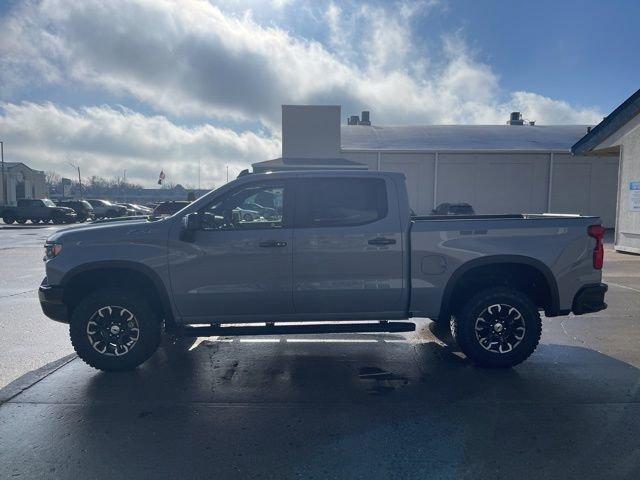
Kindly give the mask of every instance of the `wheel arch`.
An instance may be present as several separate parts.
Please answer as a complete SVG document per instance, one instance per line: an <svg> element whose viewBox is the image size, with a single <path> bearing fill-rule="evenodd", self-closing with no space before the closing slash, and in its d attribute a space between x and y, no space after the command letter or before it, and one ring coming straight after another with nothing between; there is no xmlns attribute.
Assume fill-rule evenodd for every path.
<svg viewBox="0 0 640 480"><path fill-rule="evenodd" d="M520 255L491 255L469 261L458 267L451 276L446 285L441 303L439 318L448 320L453 312L453 306L465 285L471 285L481 279L491 278L496 279L501 275L505 275L503 280L496 282L492 285L508 284L510 280L514 280L514 274L519 272L532 275L531 284L519 282L517 286L524 289L526 293L536 293L538 306L544 309L546 315L550 317L558 315L560 311L558 286L555 278L549 267L542 262L534 258ZM489 288L492 284L486 284Z"/></svg>
<svg viewBox="0 0 640 480"><path fill-rule="evenodd" d="M76 267L65 274L59 285L64 288L63 302L67 307L70 315L75 307L85 295L98 288L111 286L122 287L129 287L140 290L151 300L151 305L162 317L169 326L173 326L175 322L168 291L158 274L148 266L133 261L114 261L109 260L93 262Z"/></svg>

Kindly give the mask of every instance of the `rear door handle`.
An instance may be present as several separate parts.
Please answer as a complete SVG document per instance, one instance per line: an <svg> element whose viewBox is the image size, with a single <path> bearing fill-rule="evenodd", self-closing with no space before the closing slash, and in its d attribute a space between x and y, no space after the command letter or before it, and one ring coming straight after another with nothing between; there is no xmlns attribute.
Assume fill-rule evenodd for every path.
<svg viewBox="0 0 640 480"><path fill-rule="evenodd" d="M259 243L259 246L265 248L276 248L283 247L287 246L287 242L283 241L280 241L270 240L268 241L264 241Z"/></svg>
<svg viewBox="0 0 640 480"><path fill-rule="evenodd" d="M377 238L369 240L368 242L370 245L374 245L379 246L396 244L396 240L394 239L381 237L377 237Z"/></svg>

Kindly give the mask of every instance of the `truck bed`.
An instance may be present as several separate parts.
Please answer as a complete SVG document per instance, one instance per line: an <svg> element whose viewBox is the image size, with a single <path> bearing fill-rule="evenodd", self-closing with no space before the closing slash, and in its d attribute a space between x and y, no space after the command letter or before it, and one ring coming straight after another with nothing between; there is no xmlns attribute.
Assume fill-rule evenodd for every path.
<svg viewBox="0 0 640 480"><path fill-rule="evenodd" d="M474 267L480 267L484 264L508 264L512 262L528 265L542 272L557 288L557 311L571 310L573 298L584 283L600 281L600 272L593 269L592 258L595 240L587 235L588 226L601 223L598 217L560 214L510 214L506 215L434 216L411 216L410 234L411 262L411 282L412 288L410 308L415 315L437 318L450 312L440 312L441 301L447 298L446 285L456 285L456 277ZM558 314L549 310L548 315Z"/></svg>

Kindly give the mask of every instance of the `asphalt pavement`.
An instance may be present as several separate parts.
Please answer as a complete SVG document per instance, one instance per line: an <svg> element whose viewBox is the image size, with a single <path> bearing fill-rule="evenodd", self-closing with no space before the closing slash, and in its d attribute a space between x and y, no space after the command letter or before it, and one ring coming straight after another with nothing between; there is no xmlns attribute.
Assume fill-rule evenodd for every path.
<svg viewBox="0 0 640 480"><path fill-rule="evenodd" d="M427 319L419 319L416 333L198 339L190 351L162 350L134 372L107 374L93 370L71 355L65 327L44 319L29 289L36 288L26 276L42 275L40 238L21 239L25 245L8 248L0 229L0 261L20 268L0 270L2 325L0 344L2 365L29 359L42 369L23 375L0 391L0 473L0 478L337 478L417 478L561 478L565 479L640 478L640 257L606 251L605 279L610 285L607 310L594 314L544 320L542 342L535 354L522 365L507 371L482 370L470 365L448 336L437 331ZM16 252L35 263L22 265L6 258ZM29 353L45 345L60 351L56 354ZM31 336L16 331L30 329Z"/></svg>
<svg viewBox="0 0 640 480"><path fill-rule="evenodd" d="M42 260L44 253L43 245L46 238L62 227L53 225L45 226L16 225L8 226L0 222L0 389L27 372L34 370L73 352L68 338L68 326L48 320L42 313L37 298L37 289L45 275L44 266Z"/></svg>

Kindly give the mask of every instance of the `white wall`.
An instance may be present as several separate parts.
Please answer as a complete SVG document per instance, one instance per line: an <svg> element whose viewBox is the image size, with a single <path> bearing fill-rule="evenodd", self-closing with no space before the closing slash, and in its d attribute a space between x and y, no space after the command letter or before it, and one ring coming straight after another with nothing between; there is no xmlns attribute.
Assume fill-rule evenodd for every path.
<svg viewBox="0 0 640 480"><path fill-rule="evenodd" d="M282 156L292 158L335 158L340 157L341 141L340 126L341 106L326 106L282 105Z"/></svg>
<svg viewBox="0 0 640 480"><path fill-rule="evenodd" d="M618 161L617 157L573 156L566 154L554 154L553 181L550 212L555 213L577 213L585 215L598 215L606 227L611 228L615 226Z"/></svg>
<svg viewBox="0 0 640 480"><path fill-rule="evenodd" d="M640 253L640 212L631 211L629 182L640 182L640 127L637 127L624 135L621 144L620 185L618 197L618 212L616 242L616 249L631 252Z"/></svg>
<svg viewBox="0 0 640 480"><path fill-rule="evenodd" d="M618 159L612 156L600 157L583 156L573 157L568 154L553 154L553 168L550 153L438 153L436 180L436 153L401 153L379 152L380 170L405 173L409 197L414 212L428 215L434 207L443 202L455 203L464 202L471 204L477 213L484 214L517 213L575 213L600 216L605 227L614 227L615 220ZM357 152L343 151L340 156L369 165L370 170L378 170L378 152ZM552 170L551 200L549 209L549 174Z"/></svg>
<svg viewBox="0 0 640 480"><path fill-rule="evenodd" d="M436 203L451 202L465 202L471 204L478 214L499 214L506 213L539 212L546 211L548 154L485 153L471 154L446 154L440 153L439 158Z"/></svg>

